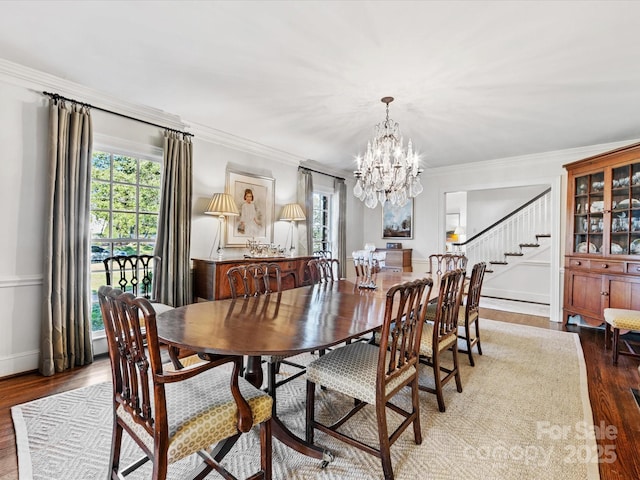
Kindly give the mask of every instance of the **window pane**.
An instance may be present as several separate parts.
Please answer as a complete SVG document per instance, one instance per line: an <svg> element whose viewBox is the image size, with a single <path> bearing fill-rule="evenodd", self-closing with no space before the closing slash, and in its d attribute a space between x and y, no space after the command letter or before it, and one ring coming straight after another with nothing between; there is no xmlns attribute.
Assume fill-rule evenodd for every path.
<svg viewBox="0 0 640 480"><path fill-rule="evenodd" d="M112 238L135 238L136 234L136 213L129 213L113 212L113 227Z"/></svg>
<svg viewBox="0 0 640 480"><path fill-rule="evenodd" d="M95 209L108 210L110 207L110 183L98 181L92 181L91 186L91 210Z"/></svg>
<svg viewBox="0 0 640 480"><path fill-rule="evenodd" d="M133 184L137 184L137 162L135 158L119 155L113 155L113 180L116 182L121 182Z"/></svg>
<svg viewBox="0 0 640 480"><path fill-rule="evenodd" d="M137 205L136 198L136 187L133 185L125 185L113 184L113 209L115 210L134 211Z"/></svg>
<svg viewBox="0 0 640 480"><path fill-rule="evenodd" d="M111 159L110 154L103 152L93 152L92 163L92 178L95 179L106 180L110 180L110 175Z"/></svg>
<svg viewBox="0 0 640 480"><path fill-rule="evenodd" d="M109 232L110 228L110 215L111 215L109 211L93 211L91 214L91 226L90 226L92 238L109 238L110 236Z"/></svg>
<svg viewBox="0 0 640 480"><path fill-rule="evenodd" d="M147 239L151 238L155 239L157 236L158 219L158 215L148 214L139 214L139 237L142 238Z"/></svg>
<svg viewBox="0 0 640 480"><path fill-rule="evenodd" d="M139 190L140 200L139 211L144 212L155 212L159 211L160 203L160 190L155 188L147 188L141 187Z"/></svg>
<svg viewBox="0 0 640 480"><path fill-rule="evenodd" d="M144 185L151 186L160 187L161 175L161 165L157 162L150 161L144 160L140 160L140 185Z"/></svg>

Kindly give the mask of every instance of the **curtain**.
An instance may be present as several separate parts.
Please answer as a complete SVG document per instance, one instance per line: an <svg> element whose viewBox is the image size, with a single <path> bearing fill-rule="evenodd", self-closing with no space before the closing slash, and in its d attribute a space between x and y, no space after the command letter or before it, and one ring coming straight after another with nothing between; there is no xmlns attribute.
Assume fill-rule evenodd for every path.
<svg viewBox="0 0 640 480"><path fill-rule="evenodd" d="M313 221L313 179L312 172L302 167L298 167L297 203L304 207L306 219L304 222L299 222L298 227L298 251L300 256L313 255L312 231Z"/></svg>
<svg viewBox="0 0 640 480"><path fill-rule="evenodd" d="M158 230L155 253L161 260L154 283L154 297L159 302L176 307L191 303L190 247L192 199L192 144L189 136L176 132L165 132L163 178Z"/></svg>
<svg viewBox="0 0 640 480"><path fill-rule="evenodd" d="M346 184L344 179L338 178L334 178L334 190L338 196L338 204L337 223L338 227L337 232L337 246L338 254L336 258L340 261L340 275L341 277L346 275Z"/></svg>
<svg viewBox="0 0 640 480"><path fill-rule="evenodd" d="M45 235L43 293L43 307L39 371L46 377L73 367L91 363L93 359L91 328L90 246L90 194L92 147L92 119L88 108L72 103L69 107L62 99L52 98L49 107L49 127L48 150L49 169L48 182L49 186Z"/></svg>

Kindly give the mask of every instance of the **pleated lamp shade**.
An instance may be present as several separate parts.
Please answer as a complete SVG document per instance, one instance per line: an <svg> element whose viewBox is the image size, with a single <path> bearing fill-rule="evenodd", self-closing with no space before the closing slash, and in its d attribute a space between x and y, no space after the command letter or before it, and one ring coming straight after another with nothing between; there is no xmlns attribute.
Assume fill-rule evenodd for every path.
<svg viewBox="0 0 640 480"><path fill-rule="evenodd" d="M306 217L300 205L296 203L289 203L291 204L286 204L283 208L280 220L287 221L299 221L306 220Z"/></svg>
<svg viewBox="0 0 640 480"><path fill-rule="evenodd" d="M238 216L239 212L235 202L230 194L222 193L214 193L207 209L204 213L209 215L226 216Z"/></svg>

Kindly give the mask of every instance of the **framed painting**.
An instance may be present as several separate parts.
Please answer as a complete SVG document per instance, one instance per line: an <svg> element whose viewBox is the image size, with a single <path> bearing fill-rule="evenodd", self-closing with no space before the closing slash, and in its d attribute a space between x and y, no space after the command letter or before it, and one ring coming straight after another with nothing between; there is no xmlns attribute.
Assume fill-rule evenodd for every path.
<svg viewBox="0 0 640 480"><path fill-rule="evenodd" d="M256 175L250 173L227 170L226 179L226 190L233 198L241 215L227 218L227 246L246 246L248 239L270 244L273 240L274 192L275 179Z"/></svg>
<svg viewBox="0 0 640 480"><path fill-rule="evenodd" d="M382 209L382 220L383 238L390 238L388 239L398 238L413 239L413 206L414 200L410 199L404 206L397 206L393 205L389 202L385 202Z"/></svg>

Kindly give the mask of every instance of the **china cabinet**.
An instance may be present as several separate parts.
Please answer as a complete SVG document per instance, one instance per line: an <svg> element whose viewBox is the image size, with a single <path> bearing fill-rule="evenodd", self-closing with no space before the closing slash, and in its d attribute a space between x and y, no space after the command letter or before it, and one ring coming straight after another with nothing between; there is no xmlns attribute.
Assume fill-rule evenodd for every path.
<svg viewBox="0 0 640 480"><path fill-rule="evenodd" d="M640 309L640 144L635 144L564 165L568 173L567 194L567 214L565 262L564 309L565 323L571 315L580 315L587 324L598 325L603 322L603 309L608 308Z"/></svg>

